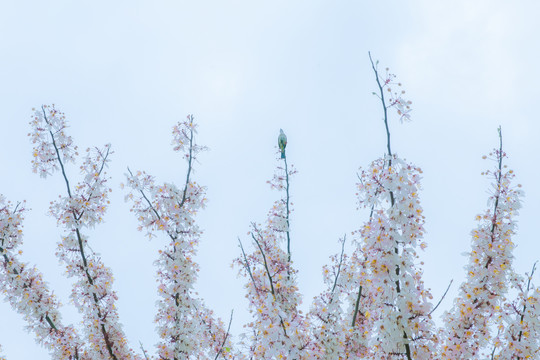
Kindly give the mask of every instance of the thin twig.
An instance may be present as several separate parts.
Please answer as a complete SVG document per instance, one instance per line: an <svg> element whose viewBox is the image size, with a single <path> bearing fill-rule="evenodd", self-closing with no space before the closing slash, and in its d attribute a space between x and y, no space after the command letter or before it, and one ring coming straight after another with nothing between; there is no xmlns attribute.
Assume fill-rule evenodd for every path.
<svg viewBox="0 0 540 360"><path fill-rule="evenodd" d="M495 359L494 358L494 355L497 348L497 345L495 344L491 353L491 360ZM498 332L496 338L500 335L501 331L500 327L498 330Z"/></svg>
<svg viewBox="0 0 540 360"><path fill-rule="evenodd" d="M244 258L245 266L252 281L254 287L260 299L260 294L256 284L248 261L243 246L239 237L238 238L238 239L242 253Z"/></svg>
<svg viewBox="0 0 540 360"><path fill-rule="evenodd" d="M231 313L229 322L227 331L222 344L214 360L217 360L219 356L222 352L223 348L225 344L230 331L230 329L233 317L233 311L235 310L231 310Z"/></svg>
<svg viewBox="0 0 540 360"><path fill-rule="evenodd" d="M156 220L161 220L161 216L160 215L146 195L144 191L140 188L139 191L156 217L158 219ZM177 240L177 236L170 231L166 230L167 233L172 240L175 241ZM127 169L131 176L132 177L133 177L133 173L131 171L128 166L128 168Z"/></svg>
<svg viewBox="0 0 540 360"><path fill-rule="evenodd" d="M498 206L500 195L501 186L502 166L503 154L502 131L500 126L498 127L499 141L500 145L498 157L498 162L497 185L497 191L494 208L494 217L496 217L496 213ZM493 237L493 235L496 225L496 221L493 221L491 232Z"/></svg>
<svg viewBox="0 0 540 360"><path fill-rule="evenodd" d="M57 147L54 135L50 129L49 131L50 135L51 135L53 146L54 146L57 157L57 159L60 165L62 174L64 178L66 185L68 194L70 198L72 197L70 187L69 181L66 174L65 170L64 165L61 159L58 147ZM42 111L44 115L45 123L50 124L45 111L44 106L42 106Z"/></svg>
<svg viewBox="0 0 540 360"><path fill-rule="evenodd" d="M105 155L103 157L103 155L99 149L98 148L98 153L100 154L103 159L102 163L96 177L95 183L97 183L103 171L108 157L110 153L110 147L107 147L107 151ZM88 196L88 200L89 202L92 197L94 188L93 190L91 186L92 190L89 192ZM84 209L78 216L76 219L77 221L81 219L84 213Z"/></svg>
<svg viewBox="0 0 540 360"><path fill-rule="evenodd" d="M181 209L186 200L186 196L187 190L190 180L190 175L192 170L193 150L193 141L194 133L192 125L193 127L193 115L190 115L189 120L190 118L190 142L189 147L188 166L188 170L187 172L185 186L183 192L183 196L180 204L179 205Z"/></svg>
<svg viewBox="0 0 540 360"><path fill-rule="evenodd" d="M141 341L139 341L140 345L140 347L146 360L150 360L149 359L146 353L146 350L145 350Z"/></svg>
<svg viewBox="0 0 540 360"><path fill-rule="evenodd" d="M386 129L387 139L387 145L388 155L392 157L392 154L390 144L390 135L388 123L387 108L385 101L383 87L380 82L380 78L378 72L378 71L372 59L370 52L368 52L373 71L374 71L378 87L379 87L380 95L380 99L382 103L383 107L384 115L384 121Z"/></svg>
<svg viewBox="0 0 540 360"><path fill-rule="evenodd" d="M338 265L338 269L335 277L333 286L331 292L332 296L334 292L337 285L338 278L340 273L341 267L343 261L344 253L344 248L346 240L346 233L343 238L341 250L340 260Z"/></svg>
<svg viewBox="0 0 540 360"><path fill-rule="evenodd" d="M262 258L263 256L264 265L266 272L267 273L271 288L271 292L275 300L275 293L273 284L273 280L270 272L264 251L261 246L260 243L253 234L252 232L251 235L258 247L261 252Z"/></svg>
<svg viewBox="0 0 540 360"><path fill-rule="evenodd" d="M290 229L289 212L290 214L289 205L290 201L289 186L289 177L287 161L286 155L285 154L284 161L285 165L286 183L286 217L287 229L286 233L287 237L287 243L288 261L290 264L291 260L290 239ZM291 269L287 268L288 276L290 276L290 270Z"/></svg>
<svg viewBox="0 0 540 360"><path fill-rule="evenodd" d="M446 290L437 304L430 312L428 315L429 316L438 308L442 301L445 297L447 293L448 292L450 287L453 282L453 279L452 279L449 284Z"/></svg>

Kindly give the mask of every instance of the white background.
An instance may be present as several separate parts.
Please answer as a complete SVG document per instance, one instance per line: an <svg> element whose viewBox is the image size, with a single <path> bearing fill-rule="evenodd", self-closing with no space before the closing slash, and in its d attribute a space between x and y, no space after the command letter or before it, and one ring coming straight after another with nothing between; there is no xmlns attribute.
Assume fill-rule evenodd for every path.
<svg viewBox="0 0 540 360"><path fill-rule="evenodd" d="M435 316L450 308L467 260L461 253L470 250L470 231L475 225L474 216L485 209L489 183L480 173L495 164L480 158L498 145L496 128L501 124L509 163L526 193L520 217L514 265L519 272L525 273L539 257L538 219L540 194L538 183L538 141L539 27L536 17L540 8L537 1L342 1L18 1L0 1L0 192L13 201L28 200L23 259L38 266L62 302L65 323L78 323L81 319L69 302L70 284L53 254L61 232L47 213L48 203L66 190L59 174L44 181L31 172L31 145L27 136L32 107L53 103L68 116L71 134L81 149L112 142L112 202L105 222L90 233L92 247L113 270L121 319L131 346L137 347L140 340L151 353L157 340L153 323L156 295L153 262L166 237L148 241L140 231L120 188L127 167L149 171L160 181L183 183L186 163L170 147L172 125L192 112L200 125L199 143L210 147L196 166L195 181L208 186L209 205L197 218L204 231L197 259L201 267L197 288L207 305L226 321L234 307L233 334L238 336L249 318L242 280L230 265L238 254L237 235L249 244L247 233L251 221L262 222L278 194L265 184L274 172L278 131L282 127L288 136L287 159L300 170L290 186L295 209L292 215L292 250L305 310L322 288L321 266L339 249L338 238L359 228L367 216L356 210L356 171L385 152L385 136L378 99L371 94L376 88L367 51L397 74L413 103L412 122L403 125L391 114L392 150L424 169L422 201L425 210L428 247L422 255L426 282L437 302L451 279L456 282ZM31 334L25 333L22 317L0 301L0 341L8 360L48 359L47 352L36 345ZM78 178L77 166L67 168L72 183Z"/></svg>

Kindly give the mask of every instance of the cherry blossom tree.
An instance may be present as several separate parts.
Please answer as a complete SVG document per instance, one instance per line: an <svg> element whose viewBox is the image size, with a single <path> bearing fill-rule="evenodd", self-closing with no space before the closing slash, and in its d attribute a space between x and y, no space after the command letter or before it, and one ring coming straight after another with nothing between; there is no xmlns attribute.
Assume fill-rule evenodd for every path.
<svg viewBox="0 0 540 360"><path fill-rule="evenodd" d="M513 183L515 175L505 163L502 132L499 127L499 146L486 157L495 165L483 174L492 179L488 208L476 218L478 225L472 232L465 277L451 306L437 324L434 314L446 295L436 301L424 282L420 251L426 248L423 211L420 200L422 169L391 151L391 113L394 109L399 122L411 121L411 105L395 76L387 68L383 74L369 55L378 90L374 94L380 101L387 141L384 155L359 170L356 196L360 208L367 209L369 214L352 234L351 249L346 251L347 234L338 241L341 249L322 270L324 289L303 312L303 299L294 262L291 231L293 226L291 188L296 170L288 164L286 153L278 152L275 174L268 184L278 194L264 222L251 222L246 240L239 238L238 257L232 261L244 283L251 321L244 325L247 331L234 342L230 331L232 312L227 324L217 317L195 291L199 266L195 260L202 233L195 216L206 204L206 188L193 180L193 170L199 154L207 149L196 142L197 126L191 114L172 129L172 146L186 161L186 176L180 186L172 182L159 183L147 172L127 170L124 191L141 230L150 238L164 243L155 260L158 299L155 320L159 341L153 354L141 347L140 352L132 349L124 334L117 309L112 273L90 245L89 230L102 223L108 206L111 180L106 173L113 152L110 144L86 150L83 157L69 134L66 116L54 106L45 105L33 110L30 137L33 144L32 170L43 178L58 174L65 184L65 193L51 203L49 211L63 232L57 244L56 256L73 282L70 299L81 314L82 322L77 326L63 324L59 301L39 270L22 259L23 223L26 210L25 202L12 203L0 195L0 288L5 299L26 321L26 328L49 353L52 359L328 359L540 359L540 290L533 282L536 263L527 275L518 274L512 267L516 221L523 194L520 186ZM68 166L79 163L81 178L78 182L69 176Z"/></svg>

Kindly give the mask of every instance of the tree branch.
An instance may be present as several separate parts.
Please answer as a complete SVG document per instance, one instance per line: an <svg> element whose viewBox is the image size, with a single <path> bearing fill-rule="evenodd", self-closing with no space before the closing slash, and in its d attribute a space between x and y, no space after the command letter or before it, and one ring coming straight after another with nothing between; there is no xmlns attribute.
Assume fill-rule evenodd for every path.
<svg viewBox="0 0 540 360"><path fill-rule="evenodd" d="M338 270L335 277L334 283L332 288L331 292L332 296L334 292L337 285L338 278L340 273L341 267L343 260L344 252L344 248L346 240L346 235L345 233L342 243L340 259L338 266Z"/></svg>
<svg viewBox="0 0 540 360"><path fill-rule="evenodd" d="M139 341L140 347L146 360L150 360L149 359L146 353L146 350L145 350L141 341Z"/></svg>
<svg viewBox="0 0 540 360"><path fill-rule="evenodd" d="M186 196L187 190L190 180L190 175L192 170L193 150L193 139L194 135L193 130L193 115L190 115L189 119L190 121L190 142L189 147L188 166L188 170L187 172L185 186L183 192L183 196L180 204L179 205L181 209L186 200Z"/></svg>
<svg viewBox="0 0 540 360"><path fill-rule="evenodd" d="M290 225L289 216L290 212L289 207L290 200L289 187L289 177L287 161L286 155L285 154L284 161L285 165L286 183L286 217L287 229L286 233L287 237L287 245L288 261L290 264L291 260L290 239ZM288 275L289 273L289 268L288 270Z"/></svg>
<svg viewBox="0 0 540 360"><path fill-rule="evenodd" d="M271 288L271 292L275 301L277 300L276 295L273 284L273 280L271 275L269 269L265 254L259 242L251 232L251 235L253 239L259 248L261 252L263 258L264 264L265 269L268 276ZM282 328L284 332L284 334L288 339L288 336L282 317L278 314ZM258 234L260 237L259 231L254 227Z"/></svg>
<svg viewBox="0 0 540 360"><path fill-rule="evenodd" d="M371 54L372 53L368 52L373 71L374 71L378 87L379 87L380 97L381 102L383 107L384 115L384 121L386 129L387 139L387 145L388 155L392 157L392 154L390 144L390 135L388 123L387 108L385 101L383 89L383 85L381 85L380 80L380 79L377 68L372 59Z"/></svg>
<svg viewBox="0 0 540 360"><path fill-rule="evenodd" d="M452 279L449 284L446 290L437 304L431 311L428 315L429 316L436 310L441 303L442 301L445 297L450 287L453 282L453 279Z"/></svg>
<svg viewBox="0 0 540 360"><path fill-rule="evenodd" d="M64 165L61 158L58 147L57 147L54 135L50 129L49 132L52 139L52 143L55 149L56 155L57 155L57 159L60 165L62 174L64 178L66 185L68 194L70 198L72 197L70 187L69 181L66 174L65 170ZM50 125L50 123L46 115L46 113L43 105L41 106L44 117L46 123Z"/></svg>
<svg viewBox="0 0 540 360"><path fill-rule="evenodd" d="M531 273L528 278L527 287L527 294L530 289L531 280L533 275L535 271L537 262L536 261L533 265L531 272ZM520 320L521 325L522 324L524 319L526 308L526 302L524 302L523 308ZM521 342L522 334L523 334L523 330L520 330L518 338L518 341Z"/></svg>
<svg viewBox="0 0 540 360"><path fill-rule="evenodd" d="M101 330L109 355L112 359L117 360L117 358L113 351L113 345L110 340L108 332L105 328L104 319L101 312L101 307L95 291L92 295L96 310L101 323ZM77 223L75 229L82 261L85 274L90 285L94 287L94 278L89 274L87 260L84 251L84 247L78 224L77 215L73 209L72 211L73 216ZM49 131L56 154L58 162L59 162L66 186L69 198L72 199L69 181L67 177L63 163L52 131ZM44 108L42 105L42 110L44 115L45 121L49 124Z"/></svg>
<svg viewBox="0 0 540 360"><path fill-rule="evenodd" d="M389 159L388 163L389 169L391 169L392 161L392 155L390 143L390 132L389 130L387 108L385 101L383 87L387 84L381 85L380 79L377 68L371 56L371 52L368 52L373 71L374 71L376 79L380 94L380 98L383 109L384 118L383 118L385 126L387 138L387 148ZM405 347L407 358L408 360L412 360L410 351L410 347L408 343L408 337L404 328L403 331L403 337L406 341L405 342ZM401 292L399 278L400 272L400 268L397 264L395 270L397 280L395 281L398 297ZM390 196L391 207L393 207L395 203L394 193L390 190L389 192ZM396 256L399 254L398 244L397 243L394 249Z"/></svg>
<svg viewBox="0 0 540 360"><path fill-rule="evenodd" d="M227 331L222 344L214 360L217 360L219 356L222 352L224 346L226 342L227 338L229 334L230 329L233 317L233 310L232 309L229 322Z"/></svg>
<svg viewBox="0 0 540 360"><path fill-rule="evenodd" d="M358 312L359 306L360 301L362 292L362 286L359 286L359 289L357 299L355 304L355 308L352 322L351 327L354 327L355 325Z"/></svg>
<svg viewBox="0 0 540 360"><path fill-rule="evenodd" d="M243 246L239 237L238 238L238 239L242 253L244 258L245 264L245 266L252 281L252 282L257 294L259 297L260 299L260 294L256 284L248 261Z"/></svg>

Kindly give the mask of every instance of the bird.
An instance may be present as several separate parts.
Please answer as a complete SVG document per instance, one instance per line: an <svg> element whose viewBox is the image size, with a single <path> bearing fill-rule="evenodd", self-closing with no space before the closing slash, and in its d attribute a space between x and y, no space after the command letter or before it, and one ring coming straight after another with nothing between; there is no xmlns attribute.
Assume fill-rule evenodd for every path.
<svg viewBox="0 0 540 360"><path fill-rule="evenodd" d="M280 129L280 133L278 139L278 145L281 152L281 158L284 159L285 157L285 148L287 144L287 137L283 131L284 130Z"/></svg>

